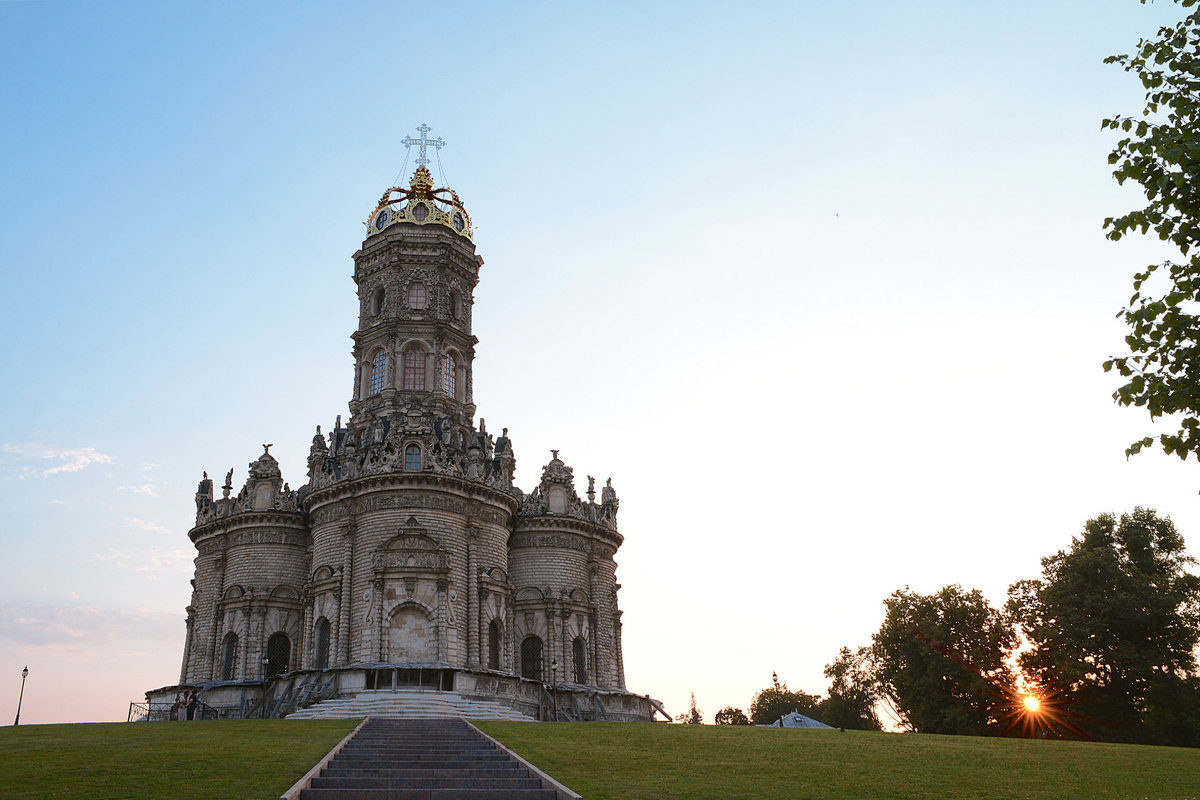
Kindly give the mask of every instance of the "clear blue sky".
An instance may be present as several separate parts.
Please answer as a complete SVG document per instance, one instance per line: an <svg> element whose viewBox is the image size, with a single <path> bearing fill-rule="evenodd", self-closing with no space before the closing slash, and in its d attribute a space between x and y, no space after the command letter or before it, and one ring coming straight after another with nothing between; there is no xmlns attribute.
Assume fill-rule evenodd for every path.
<svg viewBox="0 0 1200 800"><path fill-rule="evenodd" d="M1151 429L1138 412L1114 407L1100 361L1121 349L1120 309L1135 267L1170 255L1150 241L1105 242L1100 222L1140 199L1110 179L1100 118L1141 108L1137 81L1101 60L1181 15L1173 4L1110 0L998 4L948 2L276 4L0 3L0 258L4 279L0 404L0 706L15 704L21 666L30 665L23 721L123 719L127 702L177 679L193 554L188 539L196 480L235 467L235 483L268 441L293 486L302 484L312 428L346 412L356 308L350 262L375 201L405 163L401 139L425 121L448 142L440 166L473 215L484 266L476 304L476 401L491 430L509 426L526 490L556 447L581 476L611 477L622 499L619 565L628 686L683 712L691 690L708 719L723 705L745 706L775 670L792 688L824 693L822 670L841 646L865 644L882 619L882 599L896 588L980 587L994 603L1098 513L1148 505L1172 516L1195 548L1200 539L1196 467L1154 453L1126 461L1123 446Z"/></svg>

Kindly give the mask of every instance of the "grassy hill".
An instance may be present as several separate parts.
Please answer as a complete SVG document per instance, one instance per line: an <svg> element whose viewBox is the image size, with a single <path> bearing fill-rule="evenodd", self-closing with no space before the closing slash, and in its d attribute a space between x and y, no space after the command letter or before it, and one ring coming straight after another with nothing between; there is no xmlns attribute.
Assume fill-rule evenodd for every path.
<svg viewBox="0 0 1200 800"><path fill-rule="evenodd" d="M0 728L0 799L13 800L52 798L87 798L91 800L185 800L207 798L214 800L275 800L357 725L357 720L309 721L261 720L195 722L34 725Z"/></svg>
<svg viewBox="0 0 1200 800"><path fill-rule="evenodd" d="M752 727L586 723L533 725L489 722L479 726L590 800L725 800L729 798L933 798L944 800L979 798L1123 798L1178 800L1200 798L1200 749L1170 748L1074 742L799 729L765 729Z"/></svg>
<svg viewBox="0 0 1200 800"><path fill-rule="evenodd" d="M1150 800L1200 799L1200 750L1052 741L736 727L595 723L558 724L480 723L481 727L590 800L726 800L730 798L929 798L940 800L979 798L1146 798ZM166 800L274 800L356 725L356 720L320 721L267 720L192 723L36 725L0 728L0 799L63 798Z"/></svg>

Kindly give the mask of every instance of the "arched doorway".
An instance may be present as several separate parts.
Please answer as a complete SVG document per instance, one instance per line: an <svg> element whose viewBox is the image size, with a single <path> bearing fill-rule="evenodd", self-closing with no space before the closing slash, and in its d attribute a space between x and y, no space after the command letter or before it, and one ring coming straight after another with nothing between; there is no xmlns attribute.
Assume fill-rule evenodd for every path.
<svg viewBox="0 0 1200 800"><path fill-rule="evenodd" d="M314 668L319 669L326 669L329 665L330 633L330 623L328 619L321 617L316 624L315 635Z"/></svg>
<svg viewBox="0 0 1200 800"><path fill-rule="evenodd" d="M399 608L392 614L388 630L388 661L395 663L430 663L438 660L438 647L435 627L427 613L418 607L407 605Z"/></svg>
<svg viewBox="0 0 1200 800"><path fill-rule="evenodd" d="M488 626L488 668L495 670L501 669L500 663L501 641L501 632L499 620L493 619Z"/></svg>
<svg viewBox="0 0 1200 800"><path fill-rule="evenodd" d="M285 673L289 670L291 651L291 641L284 633L275 633L269 638L267 646L267 663L264 677L268 678Z"/></svg>
<svg viewBox="0 0 1200 800"><path fill-rule="evenodd" d="M221 680L230 681L236 679L237 669L238 641L238 637L236 633L228 633L224 640L224 645L223 662L221 676Z"/></svg>
<svg viewBox="0 0 1200 800"><path fill-rule="evenodd" d="M578 684L587 684L586 656L586 650L584 641L581 636L574 639L572 647L574 682Z"/></svg>
<svg viewBox="0 0 1200 800"><path fill-rule="evenodd" d="M521 645L521 673L522 677L543 681L543 644L540 638L531 635L525 638Z"/></svg>

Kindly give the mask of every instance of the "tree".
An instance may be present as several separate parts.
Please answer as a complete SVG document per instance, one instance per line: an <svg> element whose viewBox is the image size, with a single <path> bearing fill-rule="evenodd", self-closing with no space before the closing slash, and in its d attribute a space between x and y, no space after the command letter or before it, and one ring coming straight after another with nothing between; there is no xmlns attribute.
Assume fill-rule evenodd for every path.
<svg viewBox="0 0 1200 800"><path fill-rule="evenodd" d="M867 730L881 730L882 726L875 710L877 699L877 691L872 673L871 654L870 648L861 647L855 652L844 646L839 652L838 658L824 669L825 676L831 680L829 695L821 704L820 708L822 721L834 727Z"/></svg>
<svg viewBox="0 0 1200 800"><path fill-rule="evenodd" d="M742 725L747 726L751 724L749 719L745 713L741 709L734 707L727 707L718 711L713 719L717 725Z"/></svg>
<svg viewBox="0 0 1200 800"><path fill-rule="evenodd" d="M1001 710L1011 696L1012 676L1004 658L1015 646L1014 632L999 610L992 608L978 590L965 591L957 585L951 585L930 596L919 595L906 588L895 592L885 601L886 619L873 638L874 674L881 695L890 700L902 722L918 732L961 734L980 734L998 728Z"/></svg>
<svg viewBox="0 0 1200 800"><path fill-rule="evenodd" d="M786 685L779 682L777 674L772 673L772 686L755 694L752 700L749 711L751 722L757 725L768 725L774 723L781 717L793 711L797 711L805 715L820 720L819 708L821 700L820 695L810 695L801 691L791 692Z"/></svg>
<svg viewBox="0 0 1200 800"><path fill-rule="evenodd" d="M1021 668L1050 700L1050 718L1075 735L1111 740L1200 746L1200 672L1197 668L1196 648L1200 641L1200 578L1184 570L1195 560L1185 555L1185 543L1169 519L1159 518L1153 510L1138 508L1118 520L1109 513L1088 521L1068 549L1042 559L1042 579L1017 582L1010 588L1008 608L1032 646L1018 657Z"/></svg>
<svg viewBox="0 0 1200 800"><path fill-rule="evenodd" d="M677 715L676 721L688 724L703 724L702 712L697 707L694 692L692 692L689 710L683 714Z"/></svg>
<svg viewBox="0 0 1200 800"><path fill-rule="evenodd" d="M1200 454L1200 308L1200 191L1195 190L1200 173L1200 13L1198 9L1174 26L1160 28L1157 39L1140 40L1134 53L1106 58L1138 76L1146 92L1146 103L1139 117L1117 117L1103 120L1102 127L1125 133L1108 157L1119 184L1131 179L1142 186L1148 203L1144 207L1104 221L1108 238L1115 241L1132 232L1154 233L1175 246L1186 260L1150 265L1135 274L1129 305L1120 313L1131 330L1125 340L1131 354L1110 359L1103 363L1104 371L1116 370L1126 381L1113 395L1118 404L1147 408L1151 419L1178 414L1178 430L1157 437L1164 450L1186 460L1188 453ZM1151 436L1130 444L1125 453L1130 456L1155 443ZM1194 7L1199 0L1179 0L1184 8Z"/></svg>

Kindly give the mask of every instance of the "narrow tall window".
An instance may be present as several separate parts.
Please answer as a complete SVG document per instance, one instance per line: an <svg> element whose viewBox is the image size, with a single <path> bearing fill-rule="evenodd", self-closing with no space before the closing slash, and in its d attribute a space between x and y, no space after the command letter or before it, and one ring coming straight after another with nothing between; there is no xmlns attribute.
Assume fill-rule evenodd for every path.
<svg viewBox="0 0 1200 800"><path fill-rule="evenodd" d="M384 288L380 288L375 291L372 306L372 313L377 316L382 312L385 303L386 293Z"/></svg>
<svg viewBox="0 0 1200 800"><path fill-rule="evenodd" d="M421 310L425 308L427 304L427 293L425 285L419 282L413 282L408 289L408 306L412 309L417 310Z"/></svg>
<svg viewBox="0 0 1200 800"><path fill-rule="evenodd" d="M442 380L442 388L443 392L453 398L456 397L457 381L457 366L454 357L450 354L446 354L443 361Z"/></svg>
<svg viewBox="0 0 1200 800"><path fill-rule="evenodd" d="M314 662L314 668L319 669L325 669L328 667L330 643L330 621L323 617L317 623L316 628Z"/></svg>
<svg viewBox="0 0 1200 800"><path fill-rule="evenodd" d="M421 454L420 447L416 444L408 444L405 449L405 454L404 469L407 471L419 471L421 468Z"/></svg>
<svg viewBox="0 0 1200 800"><path fill-rule="evenodd" d="M372 361L370 384L370 390L369 394L373 396L381 392L385 386L386 380L386 368L387 358L385 352L381 350L374 357Z"/></svg>
<svg viewBox="0 0 1200 800"><path fill-rule="evenodd" d="M411 391L424 391L426 387L426 355L424 349L415 344L410 346L404 351L403 360L403 389Z"/></svg>
<svg viewBox="0 0 1200 800"><path fill-rule="evenodd" d="M493 619L488 626L488 665L489 669L500 670L500 625L498 620Z"/></svg>
<svg viewBox="0 0 1200 800"><path fill-rule="evenodd" d="M523 641L521 647L521 673L522 677L540 681L543 681L542 652L543 647L541 639L536 636L528 636Z"/></svg>
<svg viewBox="0 0 1200 800"><path fill-rule="evenodd" d="M578 637L574 639L572 648L573 652L574 682L578 684L587 684L586 661L586 649L582 637Z"/></svg>
<svg viewBox="0 0 1200 800"><path fill-rule="evenodd" d="M237 666L238 644L238 636L234 633L230 633L225 637L224 644L223 664L221 675L221 679L226 681L235 680Z"/></svg>
<svg viewBox="0 0 1200 800"><path fill-rule="evenodd" d="M289 669L291 650L291 644L289 639L285 634L276 633L269 638L267 646L267 663L264 677L268 678L286 673Z"/></svg>

